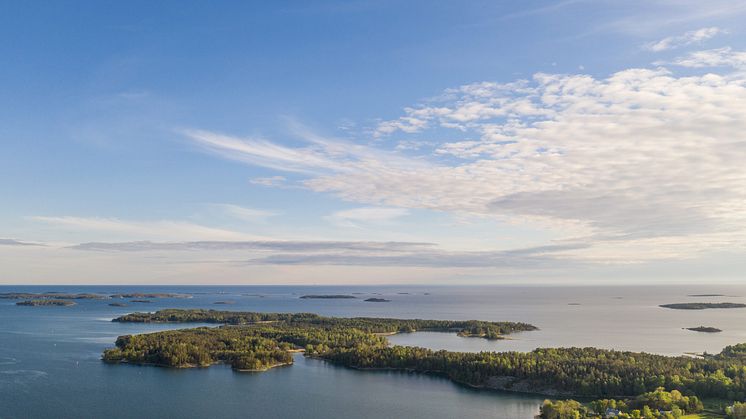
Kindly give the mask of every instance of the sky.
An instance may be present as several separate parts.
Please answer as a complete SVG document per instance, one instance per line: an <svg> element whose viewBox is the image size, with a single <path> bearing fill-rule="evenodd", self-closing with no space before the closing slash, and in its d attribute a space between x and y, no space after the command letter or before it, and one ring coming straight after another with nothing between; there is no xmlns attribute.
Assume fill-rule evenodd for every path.
<svg viewBox="0 0 746 419"><path fill-rule="evenodd" d="M350 1L246 2L0 1L0 284L579 284L740 282L746 271L746 38L744 2L716 0L417 1Z"/></svg>

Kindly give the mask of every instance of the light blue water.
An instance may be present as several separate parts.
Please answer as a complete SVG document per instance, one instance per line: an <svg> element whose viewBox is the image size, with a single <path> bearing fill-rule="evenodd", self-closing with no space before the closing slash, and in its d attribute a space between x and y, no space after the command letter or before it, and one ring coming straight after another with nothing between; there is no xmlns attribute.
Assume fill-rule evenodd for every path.
<svg viewBox="0 0 746 419"><path fill-rule="evenodd" d="M167 418L226 417L286 418L291 417L326 418L456 418L531 418L536 412L543 397L467 389L438 377L396 372L360 372L297 356L295 365L259 373L237 373L226 367L186 370L103 364L99 358L102 350L111 346L118 335L184 327L180 325L123 324L110 322L111 318L133 311L196 307L229 310L313 312L325 315L452 319L513 320L534 323L542 330L515 335L512 340L498 341L460 337L444 333L417 333L390 337L391 342L466 351L491 350L528 350L541 346L592 346L672 354L707 351L716 352L729 343L746 342L746 310L677 311L658 308L657 304L688 301L721 301L746 302L746 287L473 287L52 287L0 287L0 292L41 292L46 291L110 293L132 291L194 293L193 299L153 299L151 304L131 303L129 307L109 307L109 301L80 300L72 307L17 307L14 300L0 300L0 418L162 417ZM301 300L300 294L362 293L357 300ZM681 328L702 325L724 328L724 333L713 335L686 331ZM381 293L391 303L365 303L362 299ZM729 297L691 298L686 294L721 293ZM235 301L233 305L213 305L217 301Z"/></svg>

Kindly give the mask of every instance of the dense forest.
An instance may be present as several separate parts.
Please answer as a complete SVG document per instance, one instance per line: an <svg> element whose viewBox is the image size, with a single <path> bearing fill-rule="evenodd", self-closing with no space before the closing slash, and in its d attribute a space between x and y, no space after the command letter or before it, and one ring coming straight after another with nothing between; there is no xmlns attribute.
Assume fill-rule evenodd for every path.
<svg viewBox="0 0 746 419"><path fill-rule="evenodd" d="M105 351L103 359L110 362L148 363L171 366L206 366L216 362L228 363L237 369L259 369L292 362L288 350L304 349L307 356L317 357L342 366L361 369L392 369L440 375L469 386L546 394L561 397L606 398L596 402L611 407L612 399L619 410L627 409L629 416L646 407L661 410L670 406L661 406L673 400L670 411L692 412L700 408L699 397L742 401L746 396L746 344L728 346L719 354L701 358L675 357L589 348L568 348L538 349L531 352L493 352L465 353L390 345L379 333L418 330L457 330L461 333L493 330L500 334L518 330L530 330L534 327L521 323L324 317L313 314L255 313L202 310L165 310L154 313L137 313L119 317L116 321L151 321L228 323L220 327L189 329L119 337L115 348ZM565 401L551 403L544 408L548 412L571 408L575 404ZM588 415L595 411L578 404Z"/></svg>
<svg viewBox="0 0 746 419"><path fill-rule="evenodd" d="M420 331L448 331L456 332L463 336L476 336L491 339L499 339L502 335L522 331L530 331L538 329L531 324L512 322L493 322L473 320L458 321L410 319L372 318L357 317L349 318L325 317L310 313L268 313L225 311L194 309L187 310L175 309L170 309L149 313L133 313L122 316L113 320L117 322L143 322L214 323L235 325L278 322L302 326L307 325L317 327L338 327L355 328L362 331L373 333L392 333Z"/></svg>
<svg viewBox="0 0 746 419"><path fill-rule="evenodd" d="M680 392L676 390L669 392L661 387L654 391L645 393L633 398L620 400L612 399L597 400L584 405L574 400L545 400L540 409L540 419L547 419L602 418L606 417L629 418L644 418L648 419L655 418L676 419L688 414L701 412L704 408L702 402L695 396L685 396Z"/></svg>

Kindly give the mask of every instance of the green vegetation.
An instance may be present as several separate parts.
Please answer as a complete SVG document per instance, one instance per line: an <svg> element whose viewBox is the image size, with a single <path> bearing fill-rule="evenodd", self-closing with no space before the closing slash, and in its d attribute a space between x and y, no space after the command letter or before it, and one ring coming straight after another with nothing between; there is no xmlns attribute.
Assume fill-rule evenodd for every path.
<svg viewBox="0 0 746 419"><path fill-rule="evenodd" d="M746 403L736 402L733 405L726 408L726 417L730 419L746 419Z"/></svg>
<svg viewBox="0 0 746 419"><path fill-rule="evenodd" d="M689 413L700 413L704 408L702 402L695 396L685 396L676 390L669 392L662 388L657 388L656 390L642 394L634 398L621 400L609 399L598 400L584 405L574 400L545 400L540 410L540 419L589 418L616 417L621 418L682 418Z"/></svg>
<svg viewBox="0 0 746 419"><path fill-rule="evenodd" d="M298 298L303 299L353 299L357 298L357 297L350 295L304 295Z"/></svg>
<svg viewBox="0 0 746 419"><path fill-rule="evenodd" d="M746 304L740 303L734 303L725 302L721 303L680 303L668 304L660 305L660 307L672 309L687 310L721 309L746 308Z"/></svg>
<svg viewBox="0 0 746 419"><path fill-rule="evenodd" d="M390 369L439 375L472 387L544 394L562 398L576 397L601 399L586 404L570 401L549 401L541 408L545 417L599 417L600 409L616 409L628 417L677 417L702 411L700 399L739 400L746 398L746 344L728 346L719 354L701 358L675 357L589 348L561 348L539 349L529 352L496 352L462 353L413 347L391 346L381 334L423 330L454 331L464 335L489 337L491 332L500 335L536 328L524 323L495 322L324 317L307 313L261 313L206 310L165 310L154 313L132 313L113 320L139 322L200 322L224 324L215 328L198 328L119 337L115 348L104 351L104 361L163 365L177 367L207 366L217 362L227 363L238 369L260 370L293 362L287 352L302 348L306 354L338 365L359 369Z"/></svg>
<svg viewBox="0 0 746 419"><path fill-rule="evenodd" d="M268 313L225 311L195 309L189 310L169 309L150 313L132 313L112 320L116 322L134 322L209 323L237 325L275 322L312 327L338 327L353 328L370 333L398 333L420 331L451 331L467 336L477 336L489 338L498 338L502 335L520 331L528 331L537 330L535 326L526 323L506 322L494 322L471 320L461 321L381 318L367 318L363 317L351 318L324 317L310 313Z"/></svg>
<svg viewBox="0 0 746 419"><path fill-rule="evenodd" d="M67 300L57 299L36 299L32 300L29 300L17 302L16 305L23 306L72 306L76 304L75 302Z"/></svg>
<svg viewBox="0 0 746 419"><path fill-rule="evenodd" d="M722 330L714 327L699 326L697 327L686 328L686 331L687 330L706 333L717 333L722 332Z"/></svg>

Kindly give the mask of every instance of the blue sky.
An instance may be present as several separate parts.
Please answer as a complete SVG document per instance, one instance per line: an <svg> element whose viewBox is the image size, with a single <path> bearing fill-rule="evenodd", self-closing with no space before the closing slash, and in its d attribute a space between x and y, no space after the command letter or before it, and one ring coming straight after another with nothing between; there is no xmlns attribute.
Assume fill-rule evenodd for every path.
<svg viewBox="0 0 746 419"><path fill-rule="evenodd" d="M391 2L387 1L260 2L20 2L0 5L0 197L0 283L347 283L658 282L741 279L746 241L746 102L746 37L741 29L746 7L738 1L562 1Z"/></svg>

